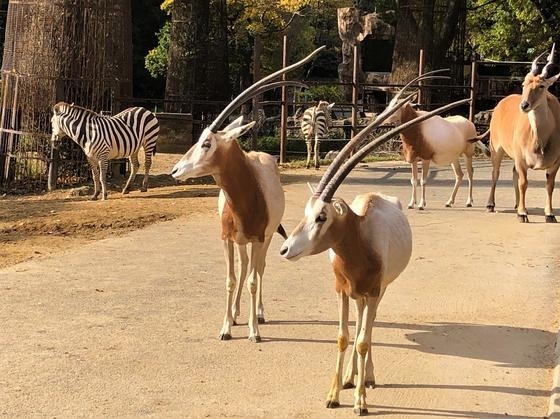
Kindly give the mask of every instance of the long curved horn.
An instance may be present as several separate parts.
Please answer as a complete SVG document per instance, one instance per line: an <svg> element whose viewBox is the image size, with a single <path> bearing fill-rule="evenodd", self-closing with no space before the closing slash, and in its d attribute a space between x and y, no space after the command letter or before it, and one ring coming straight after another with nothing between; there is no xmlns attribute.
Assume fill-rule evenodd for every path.
<svg viewBox="0 0 560 419"><path fill-rule="evenodd" d="M555 76L558 72L558 67L559 67L557 62L555 62L556 54L555 43L553 43L553 45L549 54L547 58L547 63L544 67L541 72L542 77L545 79Z"/></svg>
<svg viewBox="0 0 560 419"><path fill-rule="evenodd" d="M282 80L282 81L273 82L262 86L253 93L252 97L258 96L267 91L275 89L281 87L293 87L306 88L310 87L306 84L301 82L295 81L286 80L286 81Z"/></svg>
<svg viewBox="0 0 560 419"><path fill-rule="evenodd" d="M351 152L363 139L367 135L374 129L376 128L403 106L411 101L415 94L416 93L410 95L396 105L387 108L355 136L343 147L328 167L321 179L314 193L314 197L318 197L330 180L336 173L345 160Z"/></svg>
<svg viewBox="0 0 560 419"><path fill-rule="evenodd" d="M265 77L252 85L241 93L231 102L224 109L209 126L208 129L213 132L217 132L220 127L227 117L239 106L251 98L257 95L255 92L261 94L265 91L260 89L271 81L285 73L297 68L309 61L327 46L323 46L318 48L306 57L299 61L291 65L281 69Z"/></svg>
<svg viewBox="0 0 560 419"><path fill-rule="evenodd" d="M430 71L422 74L413 79L400 89L396 96L392 100L397 100L410 86L417 82L421 81L425 79L449 79L449 76L433 76L438 73L450 71L447 67L446 69L439 69Z"/></svg>
<svg viewBox="0 0 560 419"><path fill-rule="evenodd" d="M355 166L368 154L374 149L403 131L433 116L444 112L452 108L469 102L471 99L464 99L441 107L422 115L395 128L377 138L361 149L355 154L343 165L341 169L330 181L321 193L319 197L323 202L330 202L336 191L343 181Z"/></svg>
<svg viewBox="0 0 560 419"><path fill-rule="evenodd" d="M539 71L538 64L541 59L544 55L548 53L549 52L545 51L533 60L531 67L531 73L536 76L539 75L540 72Z"/></svg>

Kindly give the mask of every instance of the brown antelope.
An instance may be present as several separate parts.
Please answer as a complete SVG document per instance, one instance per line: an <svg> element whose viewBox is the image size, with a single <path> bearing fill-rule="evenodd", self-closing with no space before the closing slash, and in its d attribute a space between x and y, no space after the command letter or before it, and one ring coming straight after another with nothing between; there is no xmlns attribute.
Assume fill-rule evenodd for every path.
<svg viewBox="0 0 560 419"><path fill-rule="evenodd" d="M524 78L522 93L510 95L501 100L494 109L490 123L490 146L492 165L492 185L487 205L488 212L493 212L495 208L495 190L499 175L501 163L505 153L514 161L514 184L516 196L517 219L523 223L529 222L525 201L525 197L528 184L527 175L528 168L546 171L546 187L547 197L544 209L546 223L555 223L556 219L552 207L552 197L556 174L560 165L560 102L547 89L559 79L560 73L552 74L555 66L554 59L555 49L554 45L545 66L539 71L539 60L545 53L533 60L531 71Z"/></svg>
<svg viewBox="0 0 560 419"><path fill-rule="evenodd" d="M371 348L372 328L378 306L387 286L404 270L410 259L412 248L412 235L408 221L397 198L375 193L357 195L350 206L341 198L334 198L334 193L351 170L373 149L402 131L431 117L468 101L462 100L422 115L382 135L360 149L344 163L351 152L373 129L411 100L410 96L377 116L375 120L348 142L328 168L306 205L304 217L283 244L280 251L281 256L289 260L297 260L305 256L317 254L329 249L329 256L335 277L335 289L337 293L339 310L338 353L335 372L326 402L328 408L339 407L339 393L343 387L342 374L345 351L349 344L348 318L349 297L355 301L357 315L354 345L345 376L344 388L353 387L356 374L357 380L354 396L354 413L361 415L367 413L366 386L374 388L375 382Z"/></svg>
<svg viewBox="0 0 560 419"><path fill-rule="evenodd" d="M227 275L226 280L227 298L226 313L220 335L221 340L231 340L231 328L235 323L239 310L239 305L243 283L247 274L249 275L248 286L250 292L249 331L249 341L260 342L261 338L257 325L264 322L264 311L262 301L262 284L265 265L266 254L274 232L278 231L285 236L280 223L284 210L285 200L275 159L266 153L258 152L244 152L235 140L253 127L254 122L243 125L241 116L221 130L219 128L229 115L244 102L272 88L284 85L296 85L301 87L301 83L286 81L268 83L272 80L308 61L324 48L321 47L305 58L262 79L237 96L202 133L199 139L172 169L172 176L177 179L184 179L212 175L220 189L218 204L222 228L222 238L226 257ZM240 261L239 282L237 282L234 266L234 243L237 248ZM251 244L250 259L247 255L246 244ZM233 307L233 297L235 291L235 307Z"/></svg>
<svg viewBox="0 0 560 419"><path fill-rule="evenodd" d="M445 206L450 208L454 203L463 175L459 159L461 155L465 155L468 180L468 194L466 202L466 207L473 207L473 171L472 159L474 154L475 146L473 142L477 135L475 126L472 122L460 115L453 115L445 117L435 116L401 133L400 138L402 142L404 158L411 166L411 175L412 193L408 208L413 208L417 204L420 211L426 206L426 187L431 162L437 166L446 166L451 165L455 175L455 183L451 194ZM426 111L416 110L410 103L405 105L386 122L398 124L411 120L424 113ZM389 108L399 102L404 91L414 83L427 78L440 78L431 75L443 70L438 70L434 72L428 72L412 80L398 92L389 104ZM418 160L422 163L421 196L419 203L417 199L418 169L417 164ZM484 148L481 142L480 146Z"/></svg>

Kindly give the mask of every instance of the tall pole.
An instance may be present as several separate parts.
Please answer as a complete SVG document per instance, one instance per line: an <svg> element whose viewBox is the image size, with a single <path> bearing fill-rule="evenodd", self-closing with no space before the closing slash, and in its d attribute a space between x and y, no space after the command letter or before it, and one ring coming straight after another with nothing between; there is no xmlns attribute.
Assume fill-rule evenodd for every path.
<svg viewBox="0 0 560 419"><path fill-rule="evenodd" d="M420 48L419 57L419 67L418 74L419 76L423 74L424 72L425 59L424 56L424 50ZM422 103L422 90L420 87L418 95L417 100L419 104ZM422 86L422 81L420 81L418 86Z"/></svg>
<svg viewBox="0 0 560 419"><path fill-rule="evenodd" d="M357 122L357 111L358 91L358 87L359 79L358 81L359 58L359 49L357 43L354 47L353 77L352 82L352 116L351 114L352 122L352 136L354 136L358 133Z"/></svg>
<svg viewBox="0 0 560 419"><path fill-rule="evenodd" d="M280 163L284 163L286 158L287 122L287 89L285 85L281 89L281 119L280 142ZM287 68L288 64L288 52L287 35L283 35L283 47L282 66ZM283 80L286 80L286 74L281 75Z"/></svg>
<svg viewBox="0 0 560 419"><path fill-rule="evenodd" d="M471 122L474 121L475 103L476 94L477 76L478 66L476 60L473 60L471 64L471 71L470 94L470 98L471 100L469 106L469 119Z"/></svg>

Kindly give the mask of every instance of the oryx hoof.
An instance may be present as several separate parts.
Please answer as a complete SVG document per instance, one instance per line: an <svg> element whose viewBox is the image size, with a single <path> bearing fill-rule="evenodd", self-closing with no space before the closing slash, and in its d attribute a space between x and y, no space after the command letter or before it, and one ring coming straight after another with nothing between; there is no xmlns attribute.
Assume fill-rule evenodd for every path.
<svg viewBox="0 0 560 419"><path fill-rule="evenodd" d="M340 407L340 405L339 401L333 400L327 400L326 405L327 408L331 409Z"/></svg>
<svg viewBox="0 0 560 419"><path fill-rule="evenodd" d="M147 192L148 188L146 187L141 187L140 190L140 192Z"/></svg>
<svg viewBox="0 0 560 419"><path fill-rule="evenodd" d="M233 326L237 326L238 324L236 320L233 320L232 324Z"/></svg>
<svg viewBox="0 0 560 419"><path fill-rule="evenodd" d="M419 211L423 211L424 209L424 207L423 206L419 206L418 209Z"/></svg>
<svg viewBox="0 0 560 419"><path fill-rule="evenodd" d="M467 202L466 207L469 208L473 207L473 204L472 203L468 203Z"/></svg>
<svg viewBox="0 0 560 419"><path fill-rule="evenodd" d="M354 413L358 416L364 416L368 414L368 409L366 408L354 408Z"/></svg>
<svg viewBox="0 0 560 419"><path fill-rule="evenodd" d="M528 215L526 214L517 214L517 218L520 223L529 223Z"/></svg>
<svg viewBox="0 0 560 419"><path fill-rule="evenodd" d="M260 336L261 335L254 335L256 336L251 336L247 339L251 342L256 343L260 343L262 340Z"/></svg>
<svg viewBox="0 0 560 419"><path fill-rule="evenodd" d="M259 317L257 318L258 324L264 324L266 322L264 317Z"/></svg>
<svg viewBox="0 0 560 419"><path fill-rule="evenodd" d="M344 383L342 388L345 389L351 389L355 387L354 383L350 381Z"/></svg>
<svg viewBox="0 0 560 419"><path fill-rule="evenodd" d="M449 208L453 206L452 205L451 203L447 203L446 202L445 207Z"/></svg>
<svg viewBox="0 0 560 419"><path fill-rule="evenodd" d="M365 380L365 382L364 384L366 388L369 388L374 389L375 387L375 380Z"/></svg>
<svg viewBox="0 0 560 419"><path fill-rule="evenodd" d="M495 206L493 205L487 205L486 208L487 208L487 212L495 212Z"/></svg>
<svg viewBox="0 0 560 419"><path fill-rule="evenodd" d="M545 218L546 223L557 223L556 217L553 215L546 215Z"/></svg>
<svg viewBox="0 0 560 419"><path fill-rule="evenodd" d="M98 195L94 195L89 199L92 201L97 201L98 199Z"/></svg>
<svg viewBox="0 0 560 419"><path fill-rule="evenodd" d="M221 334L219 338L220 338L220 340L224 341L231 340L232 338L231 334L227 333L223 333L225 334Z"/></svg>

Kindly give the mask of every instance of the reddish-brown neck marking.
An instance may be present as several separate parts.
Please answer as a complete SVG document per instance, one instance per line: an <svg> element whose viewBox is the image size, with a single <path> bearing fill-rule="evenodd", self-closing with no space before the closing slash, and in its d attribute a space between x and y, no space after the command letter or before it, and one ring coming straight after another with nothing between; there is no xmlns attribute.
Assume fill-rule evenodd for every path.
<svg viewBox="0 0 560 419"><path fill-rule="evenodd" d="M423 160L431 160L434 154L434 150L427 143L424 138L421 131L421 124L417 124L403 131L400 135L403 147L403 153L406 161L410 163L414 162L419 158ZM401 123L405 123L415 118L419 115L408 103L401 108Z"/></svg>
<svg viewBox="0 0 560 419"><path fill-rule="evenodd" d="M261 186L257 180L255 170L249 163L247 155L234 140L229 145L227 150L217 150L216 163L220 170L216 178L218 185L225 191L227 201L222 214L222 238L235 240L240 232L247 241L264 241L264 235L268 220L268 211Z"/></svg>
<svg viewBox="0 0 560 419"><path fill-rule="evenodd" d="M332 226L334 229L333 234L337 235L339 239L332 248L336 255L332 263L332 267L335 274L335 288L337 292L343 292L350 297L355 298L362 296L379 296L382 276L382 262L380 256L371 249L371 244L366 242L360 233L361 229L359 224L363 222L363 218L357 215L350 210L347 215L343 226Z"/></svg>

